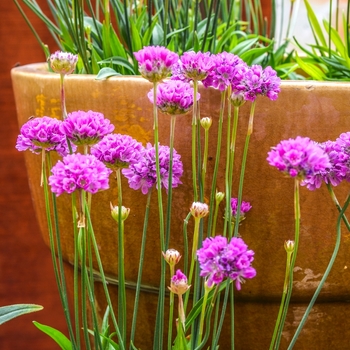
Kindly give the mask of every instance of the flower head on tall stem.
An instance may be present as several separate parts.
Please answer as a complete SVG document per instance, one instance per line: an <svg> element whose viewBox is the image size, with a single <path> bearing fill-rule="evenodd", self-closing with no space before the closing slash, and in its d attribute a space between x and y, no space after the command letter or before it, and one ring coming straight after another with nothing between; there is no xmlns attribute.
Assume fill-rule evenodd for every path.
<svg viewBox="0 0 350 350"><path fill-rule="evenodd" d="M78 153L65 156L62 161L58 161L55 166L52 167L52 174L49 178L49 184L51 187L51 191L58 196L64 193L70 194L79 189L92 193L95 193L101 190L109 189L109 177L111 170L109 169L93 155L83 155Z"/></svg>
<svg viewBox="0 0 350 350"><path fill-rule="evenodd" d="M164 253L163 251L162 254L165 260L168 264L170 266L174 266L180 261L181 257L181 255L177 250L173 249L169 249Z"/></svg>
<svg viewBox="0 0 350 350"><path fill-rule="evenodd" d="M212 87L221 91L225 91L227 87L231 85L234 80L236 79L236 75L240 72L241 68L247 66L241 58L231 53L223 52L212 56L212 61L214 65L210 71L208 75L203 81L203 85L206 87Z"/></svg>
<svg viewBox="0 0 350 350"><path fill-rule="evenodd" d="M66 137L60 128L62 123L62 121L45 116L31 119L22 126L16 144L16 149L20 151L29 150L34 153L39 153L43 150L48 151L57 151L62 156L69 154Z"/></svg>
<svg viewBox="0 0 350 350"><path fill-rule="evenodd" d="M140 73L144 78L153 83L162 81L165 78L170 75L173 66L178 60L178 54L175 53L164 47L160 46L147 46L137 52L133 53L139 65L139 69Z"/></svg>
<svg viewBox="0 0 350 350"><path fill-rule="evenodd" d="M64 75L71 74L75 69L78 60L78 56L68 52L56 51L55 53L51 54L50 58L49 56L50 65L53 71L60 74Z"/></svg>
<svg viewBox="0 0 350 350"><path fill-rule="evenodd" d="M142 154L142 156L138 162L132 164L126 169L122 170L123 175L127 178L130 187L136 190L141 189L143 194L147 194L152 187L157 184L155 147L148 143ZM169 175L170 151L168 146L159 145L159 159L160 167L161 183L165 189L168 189ZM181 160L181 156L174 149L173 151L172 187L174 188L181 184L180 178L183 173L183 164Z"/></svg>
<svg viewBox="0 0 350 350"><path fill-rule="evenodd" d="M157 85L157 92L156 96L157 100L157 106L163 113L171 115L178 115L187 113L192 107L194 102L194 98L193 89L190 84L179 80L168 80L168 81L161 83ZM148 94L149 99L153 104L154 95L153 88ZM199 99L201 94L197 93L197 102Z"/></svg>
<svg viewBox="0 0 350 350"><path fill-rule="evenodd" d="M254 253L252 250L248 250L248 247L241 238L233 237L228 243L226 237L220 236L216 236L205 239L203 242L202 248L198 249L197 255L202 277L207 277L207 283L210 288L214 284L220 284L225 278L229 278L235 281L237 290L241 290L241 284L245 278L253 278L256 274L256 270L250 265L254 259Z"/></svg>
<svg viewBox="0 0 350 350"><path fill-rule="evenodd" d="M344 166L349 159L349 155L346 154L336 142L332 141L327 141L320 144L319 145L324 151L328 156L330 161L330 166L322 170L316 172L305 179L301 183L302 186L306 186L310 190L314 190L321 187L322 183L330 184L336 186L340 184L344 177L347 171Z"/></svg>
<svg viewBox="0 0 350 350"><path fill-rule="evenodd" d="M101 138L103 139L91 148L91 153L95 156L101 161L106 164L106 166L114 170L121 168L125 168L132 164L137 163L140 159L142 157L143 147L141 143L137 141L129 135L115 134L109 134Z"/></svg>
<svg viewBox="0 0 350 350"><path fill-rule="evenodd" d="M240 208L240 212L239 221L241 221L245 219L245 215L252 207L250 203L251 202L242 201L241 204ZM231 203L231 208L232 220L234 220L236 219L238 203L238 198L231 198L230 205Z"/></svg>
<svg viewBox="0 0 350 350"><path fill-rule="evenodd" d="M178 62L174 67L173 72L172 79L182 80L189 81L201 81L206 78L211 70L215 65L213 61L212 56L209 52L204 53L200 52L189 51L184 53L180 58Z"/></svg>
<svg viewBox="0 0 350 350"><path fill-rule="evenodd" d="M328 155L324 151L318 144L308 138L298 136L294 139L283 140L269 152L267 160L269 164L276 167L276 168L292 178L297 178L302 180L311 176L320 171L324 171L331 166Z"/></svg>
<svg viewBox="0 0 350 350"><path fill-rule="evenodd" d="M111 120L104 118L104 114L90 110L86 112L81 110L68 113L66 118L62 123L61 128L62 132L66 135L71 142L77 145L93 145L100 141L104 136L110 133L114 130L114 125L109 122Z"/></svg>
<svg viewBox="0 0 350 350"><path fill-rule="evenodd" d="M245 100L255 101L258 95L267 96L271 100L276 100L280 91L280 79L277 75L276 71L270 67L266 67L264 70L260 65L254 65L242 71L242 75L233 85L233 93L236 94L239 92L243 93Z"/></svg>

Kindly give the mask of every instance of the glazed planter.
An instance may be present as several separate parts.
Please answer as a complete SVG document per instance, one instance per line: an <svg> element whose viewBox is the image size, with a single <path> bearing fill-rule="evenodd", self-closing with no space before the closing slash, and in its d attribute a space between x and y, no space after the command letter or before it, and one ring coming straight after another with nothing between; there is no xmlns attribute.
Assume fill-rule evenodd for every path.
<svg viewBox="0 0 350 350"><path fill-rule="evenodd" d="M280 141L300 135L321 142L334 139L350 129L348 98L350 85L346 83L331 83L308 81L284 81L278 99L273 102L264 97L258 97L253 132L250 141L243 195L243 200L250 202L253 207L240 227L240 235L255 253L254 265L258 275L243 285L241 291L235 293L235 329L236 349L268 349L278 311L283 286L285 267L284 240L294 239L293 180L286 178L266 162L267 152ZM335 244L337 212L325 187L313 192L301 187L301 228L299 250L296 262L293 294L280 349L286 348L294 333L297 325L326 268ZM142 143L153 142L153 127L152 105L146 96L152 85L141 77L114 77L100 82L90 75L70 75L66 80L67 111L82 110L94 110L102 113L115 124L115 132L130 135ZM350 347L350 330L347 325L350 314L350 278L349 235L344 226L341 247L333 269L297 341L295 349L345 349ZM60 117L59 76L46 71L46 64L35 64L12 69L12 77L17 109L19 127L31 116L45 116ZM141 297L140 325L136 346L142 349L151 348L159 282L160 260L157 196L153 195L142 284L146 287ZM174 147L181 156L184 164L183 185L173 190L172 221L170 247L183 251L183 222L192 203L191 154L191 115L177 117ZM111 189L94 195L92 205L92 218L105 270L109 277L111 290L116 290L117 270L117 227L110 215L109 203L117 201L116 187L111 179ZM128 188L127 180L123 179L123 205L132 210L125 224L125 267L126 279L129 283L128 296L131 301L128 311L132 315L133 297L133 284L136 280L146 199L140 192ZM43 194L40 185L40 157L25 151L29 184L37 217L44 240L48 243ZM210 179L215 161L217 125L221 93L212 89L201 89L201 116L213 117L213 125L210 131L213 141L209 146L208 166ZM70 196L62 195L58 199L63 239L64 258L70 265L73 260L73 243ZM246 103L241 109L235 162L236 166L233 191L237 193L240 164L247 126L250 104ZM168 145L170 120L168 116L159 115L160 143ZM348 190L345 184L335 189L340 201L344 201ZM224 162L223 160L217 186L218 190L224 191ZM226 321L223 339L229 338L230 326ZM219 342L224 350L230 347L227 343ZM191 237L192 228L191 223L188 232ZM225 141L221 153L225 154ZM105 309L101 301L101 313Z"/></svg>

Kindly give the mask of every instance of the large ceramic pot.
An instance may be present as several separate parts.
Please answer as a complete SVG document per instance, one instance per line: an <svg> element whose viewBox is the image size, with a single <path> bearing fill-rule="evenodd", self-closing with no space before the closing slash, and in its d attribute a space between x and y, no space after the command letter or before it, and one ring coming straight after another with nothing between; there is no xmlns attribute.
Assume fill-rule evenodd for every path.
<svg viewBox="0 0 350 350"><path fill-rule="evenodd" d="M277 314L283 286L285 263L284 241L294 237L293 194L293 180L284 177L266 162L267 152L281 140L298 136L307 136L316 141L333 140L350 128L348 101L349 85L345 83L328 83L304 81L282 82L281 94L276 102L260 96L257 101L254 131L251 137L243 195L243 199L251 202L253 207L240 229L240 233L249 247L255 251L256 278L247 281L236 295L235 313L236 325L235 331L236 349L262 350L268 348ZM66 78L67 110L93 110L101 112L115 124L115 132L129 134L143 143L153 142L153 127L152 106L146 96L152 85L140 77L114 77L104 81L97 81L93 75L71 75ZM335 225L337 213L325 188L312 192L301 187L301 228L300 247L296 263L294 289L281 347L285 348L292 336L305 308L325 270L335 243ZM333 269L313 309L296 345L295 349L347 349L350 345L350 329L347 325L350 313L349 233L344 229L341 247ZM18 120L20 127L31 115L60 117L59 84L58 75L47 72L45 63L13 68L12 76L18 115ZM150 216L152 220L149 227L145 260L145 269L142 283L147 287L141 298L143 310L139 318L141 327L136 345L143 349L149 349L153 334L154 318L157 300L155 292L159 284L159 266L160 256L157 201L154 194ZM175 189L173 194L171 246L181 252L183 248L183 221L192 203L190 170L191 166L191 115L178 117L176 124L175 149L181 154L184 165L183 185ZM105 269L112 282L117 279L117 249L116 224L110 216L109 202L117 199L116 187L112 185L112 189L93 195L93 222ZM125 225L126 279L132 283L136 280L144 211L146 199L140 192L128 189L127 182L123 180L123 205L132 209ZM26 151L25 155L29 184L32 192L33 202L44 240L48 242L42 190L39 185L40 179L40 158ZM58 198L62 223L64 257L69 264L73 261L73 245L70 208L70 199L63 195ZM211 133L215 139L221 94L211 89L201 89L201 116L212 116L214 121ZM236 158L236 164L240 165L250 106L247 102L242 108L239 124ZM159 120L160 144L169 144L169 117L161 115ZM208 161L210 179L215 158L216 140L210 144ZM337 189L340 201L345 200L345 185ZM224 190L223 170L218 181L218 190ZM227 321L224 338L228 338L230 327ZM133 290L129 289L129 296L132 301ZM238 169L234 177L238 179ZM235 190L238 180L234 180ZM221 170L226 166L223 161Z"/></svg>

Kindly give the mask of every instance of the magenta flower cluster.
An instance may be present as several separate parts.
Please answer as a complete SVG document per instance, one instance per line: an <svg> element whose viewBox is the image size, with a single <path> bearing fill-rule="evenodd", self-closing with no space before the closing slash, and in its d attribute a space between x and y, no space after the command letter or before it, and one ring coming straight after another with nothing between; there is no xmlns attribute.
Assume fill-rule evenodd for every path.
<svg viewBox="0 0 350 350"><path fill-rule="evenodd" d="M294 139L284 140L282 141L268 153L267 159L268 163L292 178L298 178L302 180L311 176L321 171L325 170L331 166L328 155L324 151L318 144L308 138L299 136Z"/></svg>
<svg viewBox="0 0 350 350"><path fill-rule="evenodd" d="M250 67L240 58L236 55L226 52L215 54L196 52L186 52L178 59L175 58L175 54L165 48L152 47L146 47L134 54L139 63L139 68L142 75L147 79L153 82L158 82L165 78L172 71L172 79L188 82L191 81L201 81L205 87L212 87L221 91L225 91L230 86L233 96L243 96L245 100L255 101L258 95L266 96L272 100L276 100L280 90L280 79L271 67L267 67L264 69L258 65L254 65ZM159 73L163 71L167 73Z"/></svg>
<svg viewBox="0 0 350 350"><path fill-rule="evenodd" d="M350 132L346 132L341 134L334 142L329 140L318 145L324 150L324 152L328 155L330 162L330 166L325 169L320 170L313 175L304 180L301 185L307 186L308 189L313 190L320 188L323 182L335 186L339 185L343 181L350 181Z"/></svg>
<svg viewBox="0 0 350 350"><path fill-rule="evenodd" d="M249 211L252 207L250 203L245 201L243 201L241 202L240 211L240 215L242 216ZM236 216L237 212L238 202L238 198L231 198L231 211L233 216Z"/></svg>
<svg viewBox="0 0 350 350"><path fill-rule="evenodd" d="M179 80L170 80L163 83L157 84L156 97L156 103L158 108L164 113L171 115L178 115L187 113L193 105L194 99L194 94L193 89L190 84ZM152 88L148 94L149 101L150 100L152 104L154 100L154 91ZM199 93L197 95L197 101L200 97Z"/></svg>
<svg viewBox="0 0 350 350"><path fill-rule="evenodd" d="M191 51L183 53L178 62L173 68L173 74L172 79L176 79L188 81L201 81L206 78L214 66L214 63L210 53L208 52L204 53Z"/></svg>
<svg viewBox="0 0 350 350"><path fill-rule="evenodd" d="M226 237L220 236L206 238L203 242L202 248L198 249L197 254L200 270L200 275L207 278L207 283L208 287L221 283L224 279L229 278L235 282L237 290L241 290L241 284L245 279L249 279L256 276L256 270L251 265L254 258L254 252L248 249L248 247L241 238L234 237L228 242Z"/></svg>
<svg viewBox="0 0 350 350"><path fill-rule="evenodd" d="M62 122L56 119L44 116L31 119L22 126L16 144L16 149L20 151L29 150L34 153L39 153L43 150L48 151L57 151L62 156L69 154L68 146L65 134L62 132L61 127Z"/></svg>
<svg viewBox="0 0 350 350"><path fill-rule="evenodd" d="M178 55L164 47L158 46L148 46L134 53L135 57L139 64L139 69L140 73L143 77L151 82L160 82L165 78L170 75L173 66L178 60Z"/></svg>
<svg viewBox="0 0 350 350"><path fill-rule="evenodd" d="M138 162L142 154L143 147L141 143L137 141L129 135L115 134L108 134L99 142L91 148L91 153L98 159L106 164L111 169L115 170L119 168L125 168L134 163Z"/></svg>
<svg viewBox="0 0 350 350"><path fill-rule="evenodd" d="M95 193L100 190L104 190L109 188L109 176L111 172L106 166L92 155L82 155L79 153L64 156L62 161L59 160L52 169L52 174L49 178L49 184L51 187L51 191L58 196L65 192L70 194L76 190L81 189L91 193Z"/></svg>
<svg viewBox="0 0 350 350"><path fill-rule="evenodd" d="M144 149L138 162L132 164L126 169L122 170L123 175L127 178L130 187L136 190L141 189L142 194L147 194L151 188L157 183L156 166L156 158L155 147L148 143ZM170 157L170 147L159 145L159 160L161 183L168 190L169 179ZM183 164L181 160L181 156L174 149L173 152L172 179L172 187L176 187L181 183L180 178L183 173Z"/></svg>
<svg viewBox="0 0 350 350"><path fill-rule="evenodd" d="M243 75L241 80L235 84L235 90L244 94L245 100L254 101L257 97L259 95L267 96L270 100L276 100L280 91L280 79L277 75L276 71L270 67L266 67L265 69L258 65L254 65L246 70Z"/></svg>
<svg viewBox="0 0 350 350"><path fill-rule="evenodd" d="M75 111L68 114L66 119L62 122L61 129L71 142L77 145L92 145L96 143L102 139L102 137L110 133L114 130L114 125L110 123L110 120L105 118L102 113L96 112L90 110L86 112L78 110L80 111Z"/></svg>

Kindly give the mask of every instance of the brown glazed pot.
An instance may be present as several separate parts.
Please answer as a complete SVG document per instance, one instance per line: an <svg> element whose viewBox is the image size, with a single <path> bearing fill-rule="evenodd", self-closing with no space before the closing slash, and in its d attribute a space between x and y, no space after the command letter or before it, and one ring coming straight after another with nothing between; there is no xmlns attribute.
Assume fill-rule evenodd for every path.
<svg viewBox="0 0 350 350"><path fill-rule="evenodd" d="M235 329L236 349L262 350L269 347L283 287L285 264L284 240L294 239L293 180L286 178L266 162L268 150L284 139L306 136L316 141L334 140L350 128L348 97L350 85L346 83L331 83L308 81L284 81L279 98L273 102L264 97L257 99L254 129L250 142L242 200L250 202L253 207L240 227L240 234L255 254L254 266L258 275L243 285L241 291L235 293ZM313 192L301 187L301 236L295 271L293 294L280 348L286 348L307 305L326 268L335 244L337 212L325 187ZM114 77L104 81L97 81L93 75L70 75L66 80L67 111L90 110L100 111L115 124L117 133L129 134L143 143L153 142L153 127L152 106L146 96L152 85L140 77ZM295 349L350 349L350 328L347 323L350 316L350 255L350 234L343 228L341 247L333 269L310 315L296 344ZM46 71L46 64L36 64L12 69L12 77L20 127L31 116L60 116L59 76ZM150 288L142 294L138 336L135 344L142 349L151 349L157 297L153 290L158 287L161 255L159 241L157 196L153 194L142 283ZM177 117L174 148L181 154L184 165L183 185L173 191L171 247L183 252L183 221L192 203L191 156L191 115ZM113 281L117 278L117 246L116 225L110 215L109 202L117 199L116 186L111 179L112 189L93 195L92 212L94 227L106 271ZM125 225L125 262L126 280L132 283L136 281L142 229L146 198L140 192L129 189L124 178L123 189L123 205L132 209ZM43 196L40 186L40 158L26 151L25 156L29 182L38 219L44 240L48 242ZM214 140L210 143L208 162L210 179L215 159L217 122L219 113L220 95L218 91L201 89L201 116L211 116L214 122L210 132ZM63 249L66 262L73 262L73 245L69 196L61 195L58 199L62 219ZM241 109L235 164L240 166L250 106L248 102ZM160 144L169 144L169 116L159 115ZM344 201L347 190L345 184L336 189L340 202ZM223 174L225 165L223 160L217 188L224 192ZM132 314L134 290L128 289L129 301L128 312ZM225 322L223 338L229 338L230 330L229 322ZM237 168L233 188L236 194L239 172ZM230 346L223 340L221 348L226 350ZM111 291L117 288L111 282ZM224 140L222 152L226 152ZM193 233L191 224L188 233Z"/></svg>

